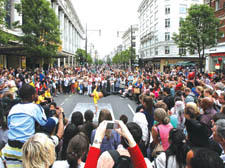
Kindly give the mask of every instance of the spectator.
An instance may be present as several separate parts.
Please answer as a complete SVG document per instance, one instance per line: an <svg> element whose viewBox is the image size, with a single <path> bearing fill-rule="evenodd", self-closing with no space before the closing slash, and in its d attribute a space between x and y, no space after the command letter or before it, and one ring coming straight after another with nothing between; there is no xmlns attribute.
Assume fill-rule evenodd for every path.
<svg viewBox="0 0 225 168"><path fill-rule="evenodd" d="M197 149L193 149L188 152L186 160L187 164L186 168L224 168L223 162L222 159L220 159L219 155L215 152L205 148L195 148Z"/></svg>
<svg viewBox="0 0 225 168"><path fill-rule="evenodd" d="M93 120L94 114L91 110L87 110L86 112L85 110L84 119L85 117L85 122L82 126L80 130L81 131L84 133L85 133L89 140L89 144L91 141L91 134L93 130L97 128L97 125L93 123Z"/></svg>
<svg viewBox="0 0 225 168"><path fill-rule="evenodd" d="M174 98L171 94L170 92L170 88L166 87L163 89L163 93L165 96L163 100L163 102L165 102L166 103L169 110L171 110L172 106L173 108L175 103L174 102Z"/></svg>
<svg viewBox="0 0 225 168"><path fill-rule="evenodd" d="M215 141L209 138L211 134L211 131L208 126L203 123L200 122L200 119L199 110L196 104L194 103L188 103L185 108L184 114L186 119L185 124L187 132L188 142L188 144L192 147L202 147L207 148L213 150L219 154L221 154L221 149Z"/></svg>
<svg viewBox="0 0 225 168"><path fill-rule="evenodd" d="M31 86L27 84L23 84L22 88L19 91L19 95L21 98L22 103L17 104L13 106L9 113L8 118L8 142L2 151L3 156L6 158L6 164L10 164L11 166L20 167L22 166L21 161L22 154L22 150L21 149L23 145L35 132L35 122L36 122L42 126L46 125L47 123L47 119L45 114L44 111L41 106L32 103L36 95L35 89Z"/></svg>
<svg viewBox="0 0 225 168"><path fill-rule="evenodd" d="M53 164L55 160L55 147L52 141L46 135L41 133L38 133L33 136L29 138L27 142L23 145L22 151L23 155L22 154L23 167L26 168L47 168Z"/></svg>
<svg viewBox="0 0 225 168"><path fill-rule="evenodd" d="M224 114L225 114L225 105L222 105L221 107L221 111L220 112Z"/></svg>
<svg viewBox="0 0 225 168"><path fill-rule="evenodd" d="M213 133L213 137L215 141L219 143L223 149L223 151L221 157L221 158L225 164L225 153L224 155L225 148L225 119L220 119L216 121L212 129Z"/></svg>
<svg viewBox="0 0 225 168"><path fill-rule="evenodd" d="M143 101L144 110L143 112L145 115L148 122L148 126L149 130L151 130L154 122L154 107L152 98L149 96L144 96Z"/></svg>
<svg viewBox="0 0 225 168"><path fill-rule="evenodd" d="M152 130L153 146L156 146L158 143L161 143L163 147L164 151L168 149L169 145L169 144L168 138L170 130L174 127L170 124L170 120L168 116L168 115L165 110L161 108L157 108L155 111L154 115L154 119L158 122L158 124L152 127ZM162 142L159 142L159 140L158 136L160 137L161 141Z"/></svg>
<svg viewBox="0 0 225 168"><path fill-rule="evenodd" d="M189 148L186 144L185 138L186 140L186 138L182 130L173 128L173 129L170 130L169 137L169 141L170 145L168 149L164 152L160 152L162 153L155 159L155 163L157 167L158 168L166 168L164 167L171 168L185 168L186 162L186 155L189 149Z"/></svg>
<svg viewBox="0 0 225 168"><path fill-rule="evenodd" d="M52 168L83 168L85 163L81 161L83 160L82 159L87 152L88 152L89 148L89 142L87 136L82 133L80 133L76 135L69 141L69 144L67 148L67 155L66 160L58 161L57 161L53 164Z"/></svg>
<svg viewBox="0 0 225 168"><path fill-rule="evenodd" d="M224 92L220 94L219 98L219 102L221 105L225 105L225 92Z"/></svg>
<svg viewBox="0 0 225 168"><path fill-rule="evenodd" d="M107 150L113 150L117 149L117 148L120 143L120 137L118 133L114 130L107 130L105 133L105 137L104 137L102 142L101 145L101 153ZM106 109L102 109L100 112L98 120L99 125L102 121L105 121L103 120L112 121L112 117L110 111ZM91 144L93 144L94 143L94 139L96 131L96 129L95 128L92 132L91 139Z"/></svg>
<svg viewBox="0 0 225 168"><path fill-rule="evenodd" d="M174 128L177 128L178 120L177 121L177 116L172 114L172 112L170 111L168 111L167 104L162 101L159 101L155 104L155 108L162 108L166 111L169 116L170 120L170 122ZM158 124L155 120L155 123L153 124Z"/></svg>
<svg viewBox="0 0 225 168"><path fill-rule="evenodd" d="M126 141L128 144L128 150L130 154L133 165L133 168L147 168L144 158L140 150L133 137L126 126L122 121L116 121L119 126L119 129L116 129L116 130L122 137L126 139ZM103 141L106 131L107 121L103 121L100 125L99 123L99 127L97 128L92 147L91 147L86 161L85 168L96 168L98 159L100 155L100 147Z"/></svg>
<svg viewBox="0 0 225 168"><path fill-rule="evenodd" d="M203 115L202 115L200 120L201 122L206 124L207 126L211 127L211 121L212 117L216 112L213 106L214 103L212 99L208 97L206 97L202 99L201 103L201 107L203 111Z"/></svg>
<svg viewBox="0 0 225 168"><path fill-rule="evenodd" d="M142 144L141 139L142 141L142 133L141 129L137 124L133 122L130 122L126 124L127 127L133 137L135 141L141 149ZM100 158L98 159L98 163L97 167L100 168L111 168L113 167L115 163L109 151L105 151L105 152L101 154ZM122 156L126 156L130 157L130 155L127 149L129 147L125 139L122 136L121 140L121 144L117 149L116 151ZM150 167L150 163L148 159L146 157L145 161L148 166L146 167Z"/></svg>
<svg viewBox="0 0 225 168"><path fill-rule="evenodd" d="M69 123L65 129L63 137L63 142L61 152L61 158L62 160L66 160L67 156L67 153L66 153L69 142L72 138L73 137L79 133L79 129L72 123Z"/></svg>
<svg viewBox="0 0 225 168"><path fill-rule="evenodd" d="M81 128L81 126L82 126L84 121L83 116L83 114L81 112L77 111L78 112L74 112L72 115L71 119L71 123L72 123L77 127Z"/></svg>
<svg viewBox="0 0 225 168"><path fill-rule="evenodd" d="M127 124L128 120L128 117L125 115L123 114L121 115L119 120L121 120L125 123L123 124Z"/></svg>

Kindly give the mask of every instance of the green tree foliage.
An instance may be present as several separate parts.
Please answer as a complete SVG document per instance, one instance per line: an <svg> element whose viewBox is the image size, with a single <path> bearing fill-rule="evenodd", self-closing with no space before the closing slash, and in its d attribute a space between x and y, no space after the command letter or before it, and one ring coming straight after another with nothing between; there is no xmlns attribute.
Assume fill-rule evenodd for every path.
<svg viewBox="0 0 225 168"><path fill-rule="evenodd" d="M23 19L23 25L19 26L22 30L24 34L24 36L20 38L25 47L25 49L28 55L33 56L46 57L50 57L55 55L59 47L60 43L60 38L59 23L57 18L56 15L53 10L50 6L50 3L45 0L21 0L22 4L22 8L21 5L17 5L16 8L20 14L21 13L22 13Z"/></svg>
<svg viewBox="0 0 225 168"><path fill-rule="evenodd" d="M205 57L205 49L210 48L216 45L217 43L217 39L221 38L221 33L218 28L220 27L220 23L219 19L215 17L214 12L214 10L207 5L202 4L204 5L193 5L189 8L188 12L188 16L183 20L181 22L181 26L179 30L179 34L174 33L173 38L175 42L179 47L180 48L187 48L192 55L195 52L197 52L199 56L199 61L200 65L202 65L201 60L202 62Z"/></svg>
<svg viewBox="0 0 225 168"><path fill-rule="evenodd" d="M128 65L130 60L135 60L136 58L136 54L134 49L132 49L132 54L131 52L131 48L128 49L124 51L122 51L116 54L112 59L112 63L117 64L121 64Z"/></svg>
<svg viewBox="0 0 225 168"><path fill-rule="evenodd" d="M86 58L86 54L85 50L78 48L75 55L76 55L76 62L81 65L88 63L89 65L93 63L93 61L91 55L88 53Z"/></svg>
<svg viewBox="0 0 225 168"><path fill-rule="evenodd" d="M7 45L10 40L15 40L15 37L12 35L4 31L7 27L7 25L5 21L6 15L6 9L5 11L6 2L8 1L4 0L0 0L0 44Z"/></svg>

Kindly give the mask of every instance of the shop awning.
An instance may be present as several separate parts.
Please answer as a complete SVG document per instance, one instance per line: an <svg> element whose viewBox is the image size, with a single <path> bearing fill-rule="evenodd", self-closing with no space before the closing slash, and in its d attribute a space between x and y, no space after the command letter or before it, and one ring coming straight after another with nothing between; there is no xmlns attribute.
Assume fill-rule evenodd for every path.
<svg viewBox="0 0 225 168"><path fill-rule="evenodd" d="M209 55L211 56L225 56L225 52L223 53L213 53Z"/></svg>
<svg viewBox="0 0 225 168"><path fill-rule="evenodd" d="M170 66L194 66L197 64L191 61L181 61L183 62L178 62L174 64L167 64Z"/></svg>

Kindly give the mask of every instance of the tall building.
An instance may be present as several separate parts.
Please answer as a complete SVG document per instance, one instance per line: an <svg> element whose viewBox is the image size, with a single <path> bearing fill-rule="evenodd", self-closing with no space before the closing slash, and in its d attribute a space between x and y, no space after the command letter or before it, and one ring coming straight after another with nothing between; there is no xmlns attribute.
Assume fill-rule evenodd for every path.
<svg viewBox="0 0 225 168"><path fill-rule="evenodd" d="M58 17L60 24L60 30L61 34L60 38L62 42L61 50L59 51L59 55L63 56L64 58L58 59L58 66L63 66L61 65L68 66L73 66L75 61L75 53L78 47L79 48L83 48L83 40L82 40L84 36L84 29L75 10L71 1L72 0L47 0L51 2L51 5L55 12Z"/></svg>
<svg viewBox="0 0 225 168"><path fill-rule="evenodd" d="M58 54L54 57L58 60L54 63L59 66L73 66L75 62L75 53L78 48L83 48L84 29L80 21L75 9L72 4L71 0L45 0L49 2L56 15L58 18L60 25L59 24L60 34L60 39L62 43L58 50ZM2 52L7 50L5 49L7 48L1 47L0 52L0 67L20 67L24 68L32 64L32 67L43 66L43 64L50 64L49 59L33 59L28 56L18 55L17 51L10 53L6 52ZM8 0L6 6L7 13L6 20L8 25L8 29L3 30L16 36L22 36L23 34L21 30L13 27L13 23L17 21L22 25L22 15L18 13L15 8L15 4L21 3L21 0ZM16 51L16 47L11 47L14 48ZM18 43L14 45L16 46L18 44Z"/></svg>
<svg viewBox="0 0 225 168"><path fill-rule="evenodd" d="M179 33L180 20L185 18L188 12L187 9L193 4L203 4L203 0L181 0L177 1L173 0L143 0L139 6L138 11L139 22L140 42L140 58L144 61L145 65L149 66L154 69L159 69L159 67L162 72L169 64L173 64L179 61L183 61L187 60L189 61L197 59L199 55L191 55L184 49L177 46L172 39L173 33Z"/></svg>
<svg viewBox="0 0 225 168"><path fill-rule="evenodd" d="M218 42L217 46L206 50L207 57L206 58L206 70L210 72L216 70L216 64L220 64L220 66L219 68L224 70L225 73L225 0L204 0L204 3L207 4L213 8L214 8L215 12L215 16L220 19L221 24L220 31L224 32L223 33L221 38Z"/></svg>
<svg viewBox="0 0 225 168"><path fill-rule="evenodd" d="M132 25L128 28L127 32L126 30L122 37L123 45L123 50L128 50L132 45L132 48L135 50L136 56L137 59L139 56L139 32L138 25Z"/></svg>

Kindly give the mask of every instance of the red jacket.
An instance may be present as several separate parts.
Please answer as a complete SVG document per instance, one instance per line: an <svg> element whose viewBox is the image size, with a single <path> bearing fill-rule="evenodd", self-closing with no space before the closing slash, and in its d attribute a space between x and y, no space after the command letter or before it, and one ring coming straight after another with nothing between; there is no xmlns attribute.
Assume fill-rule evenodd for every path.
<svg viewBox="0 0 225 168"><path fill-rule="evenodd" d="M133 165L134 168L147 168L147 166L143 156L137 144L135 147L131 148L129 146L128 150L130 154ZM99 148L91 147L89 152L88 155L85 165L85 168L96 168L97 166L97 162L100 155L100 150Z"/></svg>

